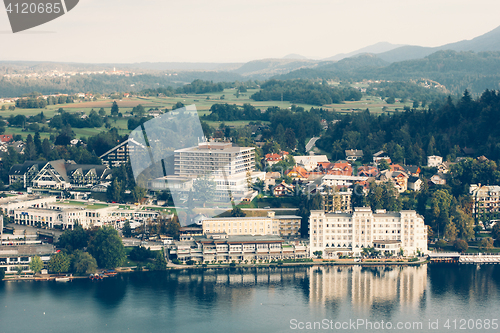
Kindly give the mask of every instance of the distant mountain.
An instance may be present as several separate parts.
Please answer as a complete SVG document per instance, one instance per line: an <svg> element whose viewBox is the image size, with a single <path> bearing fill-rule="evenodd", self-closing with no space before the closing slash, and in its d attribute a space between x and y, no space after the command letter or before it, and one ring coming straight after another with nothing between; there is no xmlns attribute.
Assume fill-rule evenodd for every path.
<svg viewBox="0 0 500 333"><path fill-rule="evenodd" d="M245 63L207 63L185 62L143 62L139 63L125 64L120 64L120 67L125 67L150 70L169 71L230 71L240 67Z"/></svg>
<svg viewBox="0 0 500 333"><path fill-rule="evenodd" d="M300 60L304 60L308 59L307 57L297 54L289 54L285 56L281 59L291 59Z"/></svg>
<svg viewBox="0 0 500 333"><path fill-rule="evenodd" d="M306 60L284 59L265 59L259 60L251 61L232 71L243 76L255 79L264 79L274 75L285 74L297 69L306 68L312 68L318 65L318 61Z"/></svg>
<svg viewBox="0 0 500 333"><path fill-rule="evenodd" d="M406 45L389 51L377 54L378 57L388 62L395 62L422 58L440 50L467 51L481 52L484 51L500 51L500 27L498 27L493 30L471 40L465 40L453 43L446 44L438 47L426 47Z"/></svg>
<svg viewBox="0 0 500 333"><path fill-rule="evenodd" d="M320 64L317 68L318 70L339 71L351 71L359 68L368 67L384 67L390 64L389 63L379 58L375 55L367 53L352 57L346 58L336 62L327 62Z"/></svg>
<svg viewBox="0 0 500 333"><path fill-rule="evenodd" d="M326 61L337 61L346 58L352 57L361 54L368 53L372 53L376 54L385 52L404 46L401 44L394 44L387 42L381 42L374 44L357 50L349 53L341 53L334 56L327 58L321 60Z"/></svg>

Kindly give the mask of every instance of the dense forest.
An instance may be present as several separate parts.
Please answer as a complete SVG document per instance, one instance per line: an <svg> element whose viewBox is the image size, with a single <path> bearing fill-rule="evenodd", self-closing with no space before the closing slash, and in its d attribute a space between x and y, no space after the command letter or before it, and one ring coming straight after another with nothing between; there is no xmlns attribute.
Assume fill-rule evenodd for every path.
<svg viewBox="0 0 500 333"><path fill-rule="evenodd" d="M273 79L265 82L261 86L261 90L250 97L256 101L278 101L282 99L294 103L300 103L321 106L325 104L338 103L348 100L360 100L362 96L361 92L356 89L349 87L332 87L327 85L304 80L293 80L281 81Z"/></svg>
<svg viewBox="0 0 500 333"><path fill-rule="evenodd" d="M386 82L370 83L366 91L367 95L374 96L378 96L382 98L398 98L404 100L411 100L416 102L424 108L426 104L438 99L442 99L446 96L444 91L431 85L435 83L431 82L428 82L424 80L420 80L415 82Z"/></svg>
<svg viewBox="0 0 500 333"><path fill-rule="evenodd" d="M479 98L473 100L467 90L457 102L453 102L451 98L443 101L435 101L426 109L413 109L390 115L373 115L367 110L363 112L342 117L341 121L329 127L325 135L317 142L317 146L326 151L342 156L344 149L363 149L367 161L371 158L371 154L382 149L388 152L395 163L401 163L405 158L407 164L425 165L427 155L439 155L453 161L462 148L473 148L476 155L485 155L491 160L500 160L500 96L498 92L486 90Z"/></svg>

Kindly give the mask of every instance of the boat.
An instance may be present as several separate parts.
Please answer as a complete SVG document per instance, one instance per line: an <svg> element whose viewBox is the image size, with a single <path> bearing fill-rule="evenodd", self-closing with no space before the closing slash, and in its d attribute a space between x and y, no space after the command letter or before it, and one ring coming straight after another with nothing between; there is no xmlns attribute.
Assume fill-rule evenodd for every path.
<svg viewBox="0 0 500 333"><path fill-rule="evenodd" d="M56 276L55 281L60 282L69 282L70 280L70 278L68 277L57 277Z"/></svg>
<svg viewBox="0 0 500 333"><path fill-rule="evenodd" d="M104 271L104 276L109 277L113 277L117 275L117 272L114 270L109 270L105 272Z"/></svg>

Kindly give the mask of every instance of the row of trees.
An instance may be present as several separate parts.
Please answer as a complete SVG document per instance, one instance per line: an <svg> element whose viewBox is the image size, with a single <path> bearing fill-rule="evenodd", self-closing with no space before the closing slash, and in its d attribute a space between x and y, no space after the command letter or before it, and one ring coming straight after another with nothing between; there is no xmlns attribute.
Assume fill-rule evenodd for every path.
<svg viewBox="0 0 500 333"><path fill-rule="evenodd" d="M291 80L281 81L273 79L267 81L261 85L261 90L253 94L251 98L256 101L270 101L268 100L278 101L282 100L297 103L316 105L320 106L325 104L340 103L347 100L352 101L360 100L362 96L361 92L356 89L349 87L342 87L338 88L329 86L326 84L315 83L311 81L303 80Z"/></svg>
<svg viewBox="0 0 500 333"><path fill-rule="evenodd" d="M73 103L75 98L74 96L62 96L57 97L53 96L49 96L47 99L40 97L20 98L16 100L15 106L18 108L38 108L42 109L49 105L55 105L60 104Z"/></svg>

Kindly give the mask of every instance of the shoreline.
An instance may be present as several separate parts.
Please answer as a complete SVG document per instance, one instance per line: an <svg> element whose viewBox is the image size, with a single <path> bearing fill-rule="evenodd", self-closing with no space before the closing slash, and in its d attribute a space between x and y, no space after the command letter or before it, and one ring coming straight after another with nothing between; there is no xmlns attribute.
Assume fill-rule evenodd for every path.
<svg viewBox="0 0 500 333"><path fill-rule="evenodd" d="M204 267L200 265L183 265L167 266L166 271L172 270L176 271L189 270L201 270L224 269L249 268L277 268L300 267L327 266L400 266L418 266L430 263L430 260L426 259L422 261L410 262L384 261L372 261L366 262L344 261L319 261L307 262L287 263L279 264L275 263L257 264L243 264L232 266L228 264L215 264ZM7 277L0 281L7 282L34 281L56 281L56 275L47 275L45 276L23 276ZM115 269L117 274L136 272L133 267L120 267ZM88 276L71 276L69 281L76 279L88 279ZM143 272L150 272L147 270L143 270Z"/></svg>

